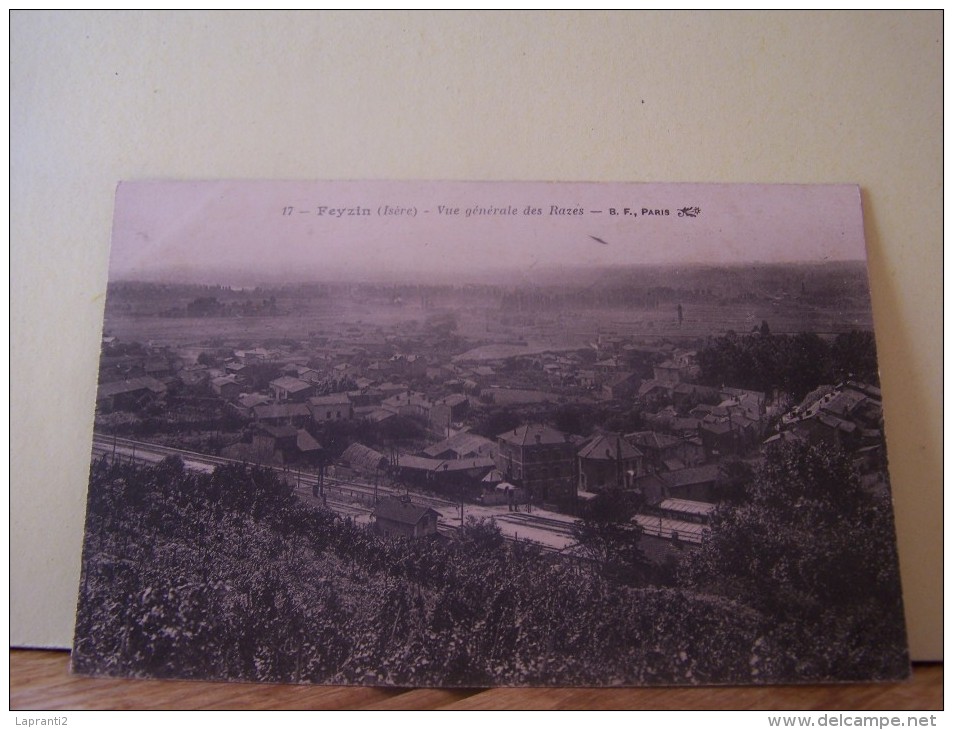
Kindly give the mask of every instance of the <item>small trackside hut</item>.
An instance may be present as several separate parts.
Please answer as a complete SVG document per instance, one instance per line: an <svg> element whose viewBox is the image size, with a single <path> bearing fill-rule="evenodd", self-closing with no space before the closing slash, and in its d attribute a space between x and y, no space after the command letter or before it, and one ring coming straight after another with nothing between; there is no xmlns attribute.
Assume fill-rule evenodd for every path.
<svg viewBox="0 0 953 730"><path fill-rule="evenodd" d="M387 537L421 538L436 534L437 528L438 513L432 508L414 504L408 496L383 498L375 507L372 513L374 520L373 529L377 534Z"/></svg>

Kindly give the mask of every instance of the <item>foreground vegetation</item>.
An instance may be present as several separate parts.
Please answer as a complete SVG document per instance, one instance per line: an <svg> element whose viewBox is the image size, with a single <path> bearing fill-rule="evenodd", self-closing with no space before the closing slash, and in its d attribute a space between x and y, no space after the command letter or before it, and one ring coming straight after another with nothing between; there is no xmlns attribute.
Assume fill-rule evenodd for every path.
<svg viewBox="0 0 953 730"><path fill-rule="evenodd" d="M249 467L221 467L211 474L189 472L174 458L152 467L100 462L93 464L73 667L92 674L300 682L458 686L509 685L723 683L888 678L905 674L906 659L889 509L861 491L840 453L796 454L780 450L751 484L743 506L721 508L705 546L684 562L678 585L662 586L631 580L631 572L540 552L531 544L506 542L493 524L472 522L451 539L383 541L343 517L302 505L270 471ZM778 488L790 489L790 473L805 485L793 500L779 501ZM828 497L827 480L848 481L843 496ZM793 470L790 458L815 465Z"/></svg>

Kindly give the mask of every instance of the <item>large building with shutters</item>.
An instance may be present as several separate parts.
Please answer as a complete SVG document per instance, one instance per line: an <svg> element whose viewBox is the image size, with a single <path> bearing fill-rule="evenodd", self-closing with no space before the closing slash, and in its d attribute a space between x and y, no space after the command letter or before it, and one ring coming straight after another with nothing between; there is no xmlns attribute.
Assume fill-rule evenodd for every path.
<svg viewBox="0 0 953 730"><path fill-rule="evenodd" d="M533 502L569 502L576 498L575 457L575 446L568 435L546 425L525 425L498 435L498 451L496 459L497 468L507 481L523 488Z"/></svg>

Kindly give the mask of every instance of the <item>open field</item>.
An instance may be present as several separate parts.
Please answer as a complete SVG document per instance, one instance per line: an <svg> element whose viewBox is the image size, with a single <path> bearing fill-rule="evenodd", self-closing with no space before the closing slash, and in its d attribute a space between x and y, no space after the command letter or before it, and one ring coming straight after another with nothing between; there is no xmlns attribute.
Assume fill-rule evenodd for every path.
<svg viewBox="0 0 953 730"><path fill-rule="evenodd" d="M481 311L463 308L455 311L457 322L456 333L479 346L487 344L485 357L475 351L473 360L492 358L502 351L515 352L521 347L510 344L518 337L527 342L526 351L584 347L601 331L620 335L685 339L723 335L726 331L749 332L766 321L775 334L793 334L805 331L827 334L874 329L870 307L859 303L849 309L788 303L753 302L715 305L683 305L683 322L679 325L676 307L654 308L609 308L523 317L517 327L501 324L501 312L487 308ZM104 330L122 340L176 346L203 343L214 339L229 343L291 339L303 341L315 334L330 334L352 325L366 331L381 330L389 334L413 335L430 313L418 307L365 304L358 309L342 308L335 311L293 311L283 316L230 317L165 317L154 315L137 315L107 310Z"/></svg>
<svg viewBox="0 0 953 730"><path fill-rule="evenodd" d="M531 282L469 283L463 272L455 285L439 285L422 279L415 283L334 282L276 285L258 288L162 283L115 282L110 285L105 312L106 331L123 339L151 340L159 344L181 345L211 337L258 340L343 334L412 336L452 321L451 331L476 344L527 342L543 338L547 344L583 345L596 332L615 332L621 335L676 338L718 336L730 329L743 334L767 321L772 332L791 334L804 331L831 333L873 328L865 264L860 261L786 265L670 268L632 267L604 270L558 270Z"/></svg>

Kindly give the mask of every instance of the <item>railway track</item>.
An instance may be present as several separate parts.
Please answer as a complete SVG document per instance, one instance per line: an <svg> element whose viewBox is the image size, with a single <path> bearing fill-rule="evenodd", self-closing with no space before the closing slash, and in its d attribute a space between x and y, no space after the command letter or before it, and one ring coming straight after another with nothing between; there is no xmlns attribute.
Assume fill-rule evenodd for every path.
<svg viewBox="0 0 953 730"><path fill-rule="evenodd" d="M525 513L507 512L497 518L497 519L515 524L523 525L539 529L545 529L550 532L571 537L572 531L572 522L536 515Z"/></svg>
<svg viewBox="0 0 953 730"><path fill-rule="evenodd" d="M158 445L117 438L114 445L110 437L108 444L101 440L94 439L92 451L94 457L129 459L141 463L156 463L162 459L172 455L179 456L188 468L211 472L215 467L225 464L242 464L242 462ZM336 512L349 516L368 516L373 510L373 490L353 489L345 489L339 485L331 486L326 485L324 498L314 496L313 489L319 482L318 478L301 474L295 489L296 496L306 503L326 506ZM369 503L365 506L343 499L349 491L352 498L362 498ZM278 468L264 466L287 478L291 472Z"/></svg>
<svg viewBox="0 0 953 730"><path fill-rule="evenodd" d="M377 499L384 496L410 495L414 502L440 510L458 510L461 503L427 495L408 492L404 489L388 485L376 485L325 475L322 483L321 476L309 472L265 465L258 465L278 473L283 479L294 482L295 495L302 501L313 506L325 506L341 515L355 517L368 517L372 512ZM92 452L94 458L113 458L133 460L139 463L154 464L171 455L182 459L187 468L210 473L218 466L227 465L247 466L248 462L120 437L94 433ZM492 517L497 520L519 526L530 527L562 536L571 535L571 522L528 513L505 512ZM455 534L459 527L459 521L442 514L438 524L438 533L449 536ZM562 552L557 548L539 543L545 551ZM504 533L506 540L518 539Z"/></svg>
<svg viewBox="0 0 953 730"><path fill-rule="evenodd" d="M247 465L248 462L150 443L125 438L94 434L93 453L99 455L114 452L128 458L135 458L145 461L157 461L168 456L178 456L185 461L212 467L223 465ZM336 492L341 496L397 496L404 493L403 489L387 485L376 486L356 480L346 480L341 478L325 475L324 480L324 489ZM258 465L272 470L287 477L292 477L304 484L315 486L319 484L321 477L308 471L263 465ZM453 507L459 503L432 496L414 493L413 497L415 502L438 508ZM152 454L158 458L149 459L144 454Z"/></svg>

